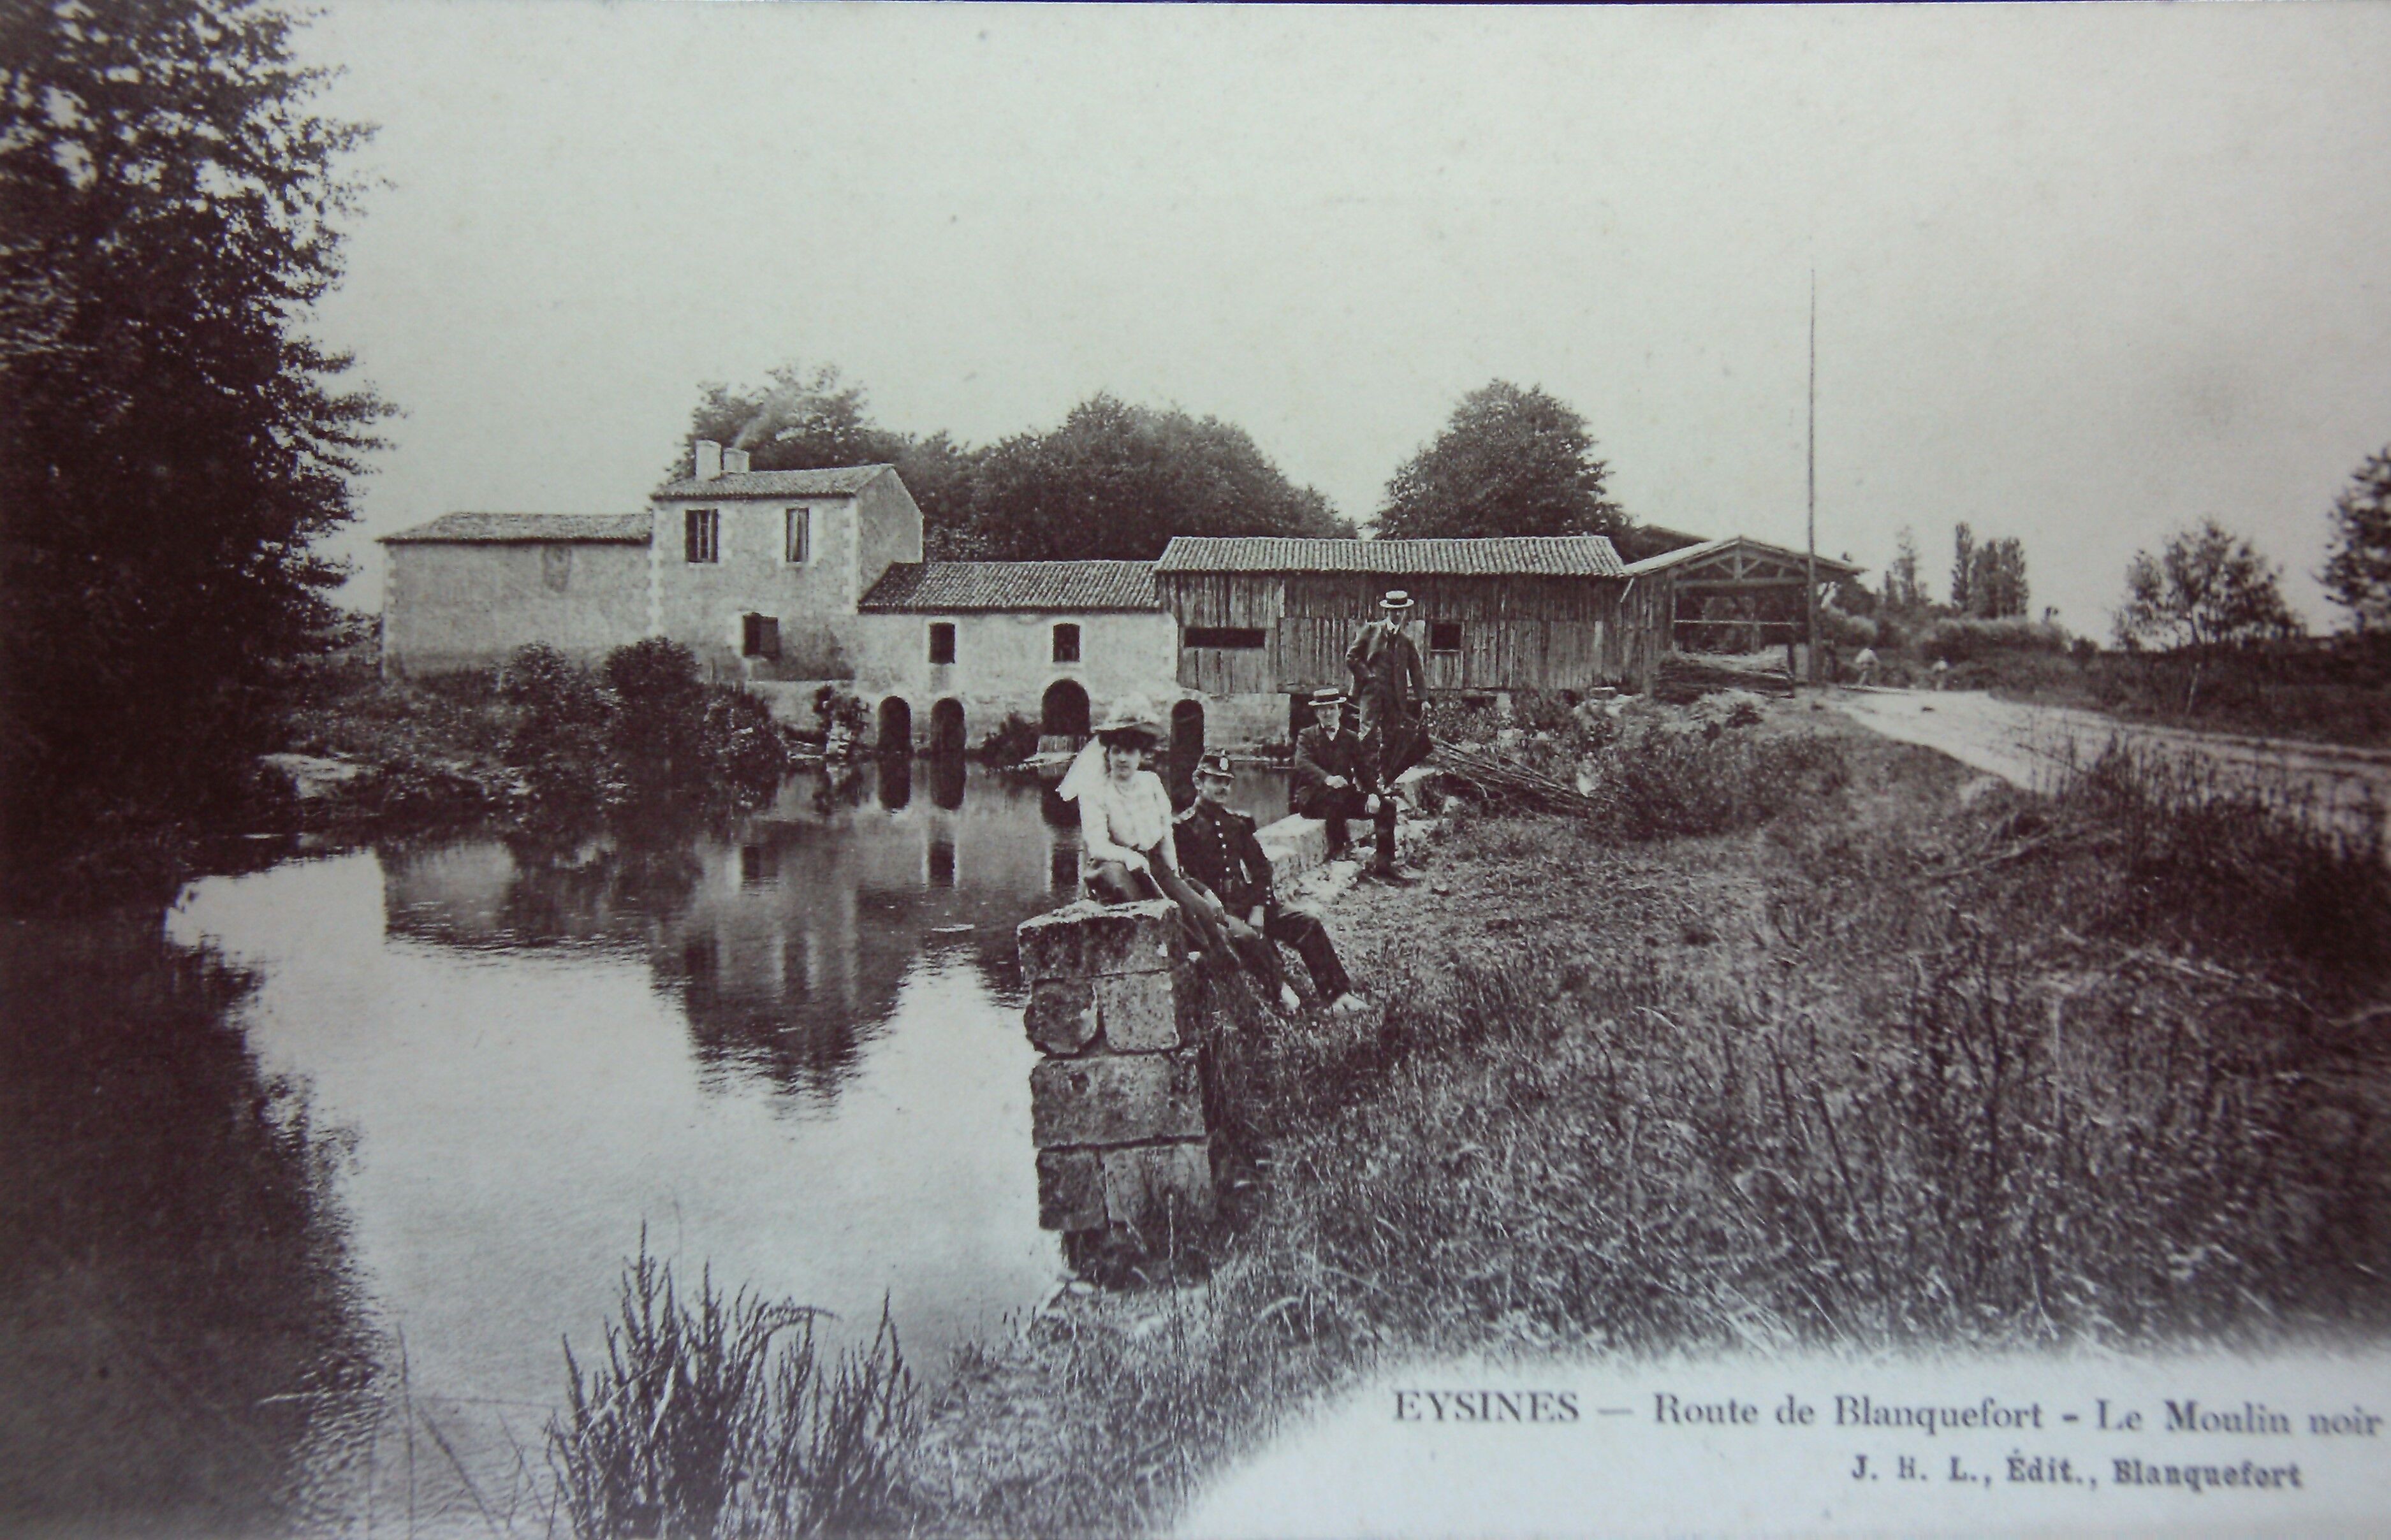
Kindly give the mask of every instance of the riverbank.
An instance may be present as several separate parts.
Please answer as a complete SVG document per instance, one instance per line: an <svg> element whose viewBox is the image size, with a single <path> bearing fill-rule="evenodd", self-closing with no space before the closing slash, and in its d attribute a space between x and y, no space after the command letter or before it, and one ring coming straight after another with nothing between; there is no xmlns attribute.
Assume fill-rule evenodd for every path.
<svg viewBox="0 0 2391 1540"><path fill-rule="evenodd" d="M1237 1228L1205 1282L1105 1294L1066 1290L1013 1337L964 1350L905 1467L909 1503L924 1529L986 1534L1125 1533L1165 1525L1214 1471L1377 1366L1443 1355L2282 1343L2381 1332L2391 1320L2385 970L2391 955L2391 888L2372 853L2332 849L2243 809L2174 802L2161 777L2113 764L2057 801L2040 801L1791 701L1687 753L1765 764L1754 744L1795 742L1810 773L1705 835L1622 839L1619 823L1544 815L1467 817L1429 854L1421 887L1355 890L1330 913L1338 944L1380 1004L1355 1020L1310 1017L1251 1046L1245 1115L1259 1147Z"/></svg>

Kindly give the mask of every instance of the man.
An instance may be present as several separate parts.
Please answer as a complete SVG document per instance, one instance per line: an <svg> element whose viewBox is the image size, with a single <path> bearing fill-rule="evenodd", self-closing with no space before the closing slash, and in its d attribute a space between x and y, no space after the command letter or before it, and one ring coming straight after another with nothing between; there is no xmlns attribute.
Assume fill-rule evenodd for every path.
<svg viewBox="0 0 2391 1540"><path fill-rule="evenodd" d="M1382 597L1380 619L1363 626L1345 657L1361 711L1362 736L1369 744L1382 781L1390 787L1396 777L1426 756L1428 742L1419 720L1427 693L1424 671L1418 651L1406 631L1414 603L1405 590L1389 590Z"/></svg>
<svg viewBox="0 0 2391 1540"><path fill-rule="evenodd" d="M1283 972L1276 943L1291 944L1303 959L1321 1000L1341 1014L1364 1009L1321 919L1306 911L1280 906L1273 893L1272 866L1255 836L1255 820L1229 806L1234 775L1226 753L1213 752L1201 757L1194 776L1196 802L1175 820L1174 842L1182 874L1215 901L1233 948L1290 1012L1301 1004Z"/></svg>
<svg viewBox="0 0 2391 1540"><path fill-rule="evenodd" d="M1394 853L1395 802L1378 785L1376 762L1364 739L1342 723L1346 696L1330 686L1314 691L1312 699L1317 725L1299 733L1293 768L1293 809L1299 815L1325 820L1331 858L1342 855L1347 842L1345 819L1368 816L1374 822L1376 853L1368 874L1397 884L1412 880L1397 867Z"/></svg>

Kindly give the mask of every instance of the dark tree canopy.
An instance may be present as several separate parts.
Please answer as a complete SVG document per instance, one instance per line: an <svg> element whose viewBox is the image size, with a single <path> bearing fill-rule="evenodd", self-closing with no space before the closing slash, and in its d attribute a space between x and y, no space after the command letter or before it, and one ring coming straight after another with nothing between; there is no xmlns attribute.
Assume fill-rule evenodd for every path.
<svg viewBox="0 0 2391 1540"><path fill-rule="evenodd" d="M2349 611L2355 628L2363 634L2391 630L2391 444L2382 451L2370 456L2337 499L2331 513L2333 550L2320 578L2333 601Z"/></svg>
<svg viewBox="0 0 2391 1540"><path fill-rule="evenodd" d="M1177 534L1352 536L1352 525L1337 518L1320 493L1292 484L1240 428L1179 411L1131 405L1104 393L1080 404L1053 430L1026 432L979 449L962 444L944 432L916 437L874 423L863 388L845 383L834 366L807 370L793 365L775 371L762 387L734 391L719 384L706 385L672 476L687 475L687 445L705 438L749 451L751 468L764 470L893 462L924 514L927 554L934 558L1028 559L1152 558Z"/></svg>
<svg viewBox="0 0 2391 1540"><path fill-rule="evenodd" d="M323 351L302 331L311 305L339 276L337 220L355 191L332 167L366 131L308 112L324 73L292 63L291 17L258 0L162 0L143 5L14 0L5 28L0 122L0 641L9 841L142 809L183 811L235 780L278 726L274 685L279 666L322 640L331 611L323 595L346 573L316 553L315 540L352 518L350 484L383 405L368 393L333 388L349 359Z"/></svg>
<svg viewBox="0 0 2391 1540"><path fill-rule="evenodd" d="M2127 601L2115 618L2118 640L2126 647L2196 648L2298 635L2300 627L2281 595L2276 571L2246 539L2235 537L2212 520L2170 537L2159 557L2138 552L2127 568Z"/></svg>
<svg viewBox="0 0 2391 1540"><path fill-rule="evenodd" d="M1630 522L1620 507L1606 497L1607 464L1594 456L1595 443L1581 415L1546 392L1496 380L1465 397L1440 435L1395 472L1376 520L1378 534L1389 537L1472 537L1614 533Z"/></svg>
<svg viewBox="0 0 2391 1540"><path fill-rule="evenodd" d="M1322 494L1292 483L1241 429L1211 417L1197 419L1180 410L1135 406L1102 393L1076 406L1053 430L1015 435L982 451L973 469L966 538L971 555L990 559L1153 558L1174 535L1351 536L1352 528L1336 518Z"/></svg>

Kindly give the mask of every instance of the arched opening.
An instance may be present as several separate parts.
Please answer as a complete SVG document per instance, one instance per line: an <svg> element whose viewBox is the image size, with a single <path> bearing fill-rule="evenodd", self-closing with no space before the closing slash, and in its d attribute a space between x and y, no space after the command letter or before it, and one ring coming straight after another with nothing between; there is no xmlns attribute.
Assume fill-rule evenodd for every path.
<svg viewBox="0 0 2391 1540"><path fill-rule="evenodd" d="M1195 766L1204 751L1205 740L1204 709L1200 701L1185 699L1172 708L1170 718L1170 747L1168 783L1174 792L1192 793Z"/></svg>
<svg viewBox="0 0 2391 1540"><path fill-rule="evenodd" d="M883 754L911 754L912 750L912 727L910 703L900 697L891 696L882 701L878 709L876 749Z"/></svg>
<svg viewBox="0 0 2391 1540"><path fill-rule="evenodd" d="M930 751L934 756L953 757L963 755L967 747L965 712L959 700L949 697L934 703L930 723Z"/></svg>
<svg viewBox="0 0 2391 1540"><path fill-rule="evenodd" d="M888 811L900 811L909 804L911 794L911 756L891 754L878 768L876 791L880 804Z"/></svg>
<svg viewBox="0 0 2391 1540"><path fill-rule="evenodd" d="M1090 699L1084 688L1074 680L1063 679L1053 683L1045 690L1041 702L1040 732L1043 737L1064 737L1083 740L1090 733Z"/></svg>

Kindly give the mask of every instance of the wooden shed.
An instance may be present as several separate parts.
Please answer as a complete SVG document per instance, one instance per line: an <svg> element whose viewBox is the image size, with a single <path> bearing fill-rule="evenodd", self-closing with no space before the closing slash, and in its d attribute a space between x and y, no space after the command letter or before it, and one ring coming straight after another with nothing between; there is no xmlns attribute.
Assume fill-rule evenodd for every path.
<svg viewBox="0 0 2391 1540"><path fill-rule="evenodd" d="M1180 627L1178 683L1211 696L1286 695L1350 680L1344 657L1359 627L1376 616L1385 590L1404 588L1415 601L1414 631L1431 692L1467 695L1529 690L1581 691L1606 684L1648 690L1669 642L1669 584L1631 578L1608 537L1572 536L1487 539L1338 540L1251 537L1173 539L1154 568L1158 596Z"/></svg>
<svg viewBox="0 0 2391 1540"><path fill-rule="evenodd" d="M1626 573L1665 586L1673 595L1664 627L1680 650L1748 650L1751 647L1801 641L1806 632L1805 593L1812 561L1820 585L1851 581L1866 569L1855 564L1740 536L1703 541L1686 536L1687 544L1628 565Z"/></svg>

